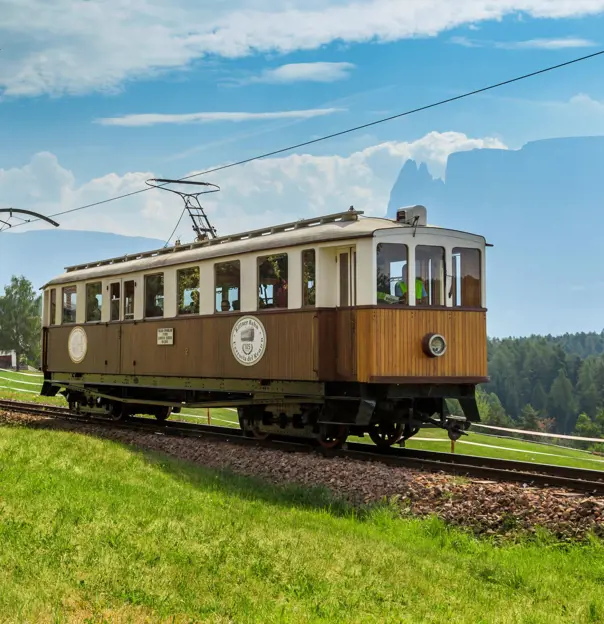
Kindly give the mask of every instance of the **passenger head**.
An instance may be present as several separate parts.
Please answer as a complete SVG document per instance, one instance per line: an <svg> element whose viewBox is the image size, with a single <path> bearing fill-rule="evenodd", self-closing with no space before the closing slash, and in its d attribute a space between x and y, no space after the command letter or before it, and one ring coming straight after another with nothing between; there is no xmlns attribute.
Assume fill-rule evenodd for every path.
<svg viewBox="0 0 604 624"><path fill-rule="evenodd" d="M230 304L228 300L222 300L221 305L221 310L224 311L229 311L230 309Z"/></svg>

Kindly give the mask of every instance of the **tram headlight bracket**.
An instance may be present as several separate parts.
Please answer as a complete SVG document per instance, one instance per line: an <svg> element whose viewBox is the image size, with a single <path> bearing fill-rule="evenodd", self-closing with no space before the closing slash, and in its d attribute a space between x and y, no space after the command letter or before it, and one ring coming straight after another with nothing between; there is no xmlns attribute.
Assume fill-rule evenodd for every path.
<svg viewBox="0 0 604 624"><path fill-rule="evenodd" d="M442 357L447 350L447 343L444 337L439 334L432 333L425 335L422 341L422 348L425 354L429 357Z"/></svg>

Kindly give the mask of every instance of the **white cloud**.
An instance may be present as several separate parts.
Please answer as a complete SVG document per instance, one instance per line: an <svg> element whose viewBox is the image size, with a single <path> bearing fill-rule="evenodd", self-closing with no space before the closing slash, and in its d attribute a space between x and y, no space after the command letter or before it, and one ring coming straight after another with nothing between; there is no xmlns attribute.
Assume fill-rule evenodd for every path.
<svg viewBox="0 0 604 624"><path fill-rule="evenodd" d="M596 47L598 43L588 39L568 37L564 38L543 38L521 41L515 41L503 42L472 39L462 36L459 36L450 38L450 42L459 45L466 47L490 47L513 50L530 49L556 50L577 48Z"/></svg>
<svg viewBox="0 0 604 624"><path fill-rule="evenodd" d="M454 152L482 148L506 148L497 138L470 138L458 132L432 133L412 142L385 142L347 155L317 156L302 154L262 160L211 175L207 180L221 185L222 192L207 197L205 202L210 218L222 234L347 209L351 204L369 214L384 215L391 189L404 162L409 158L426 163L433 175L443 176L448 155ZM78 185L72 173L62 167L53 154L41 153L33 157L31 163L21 168L0 171L0 194L10 205L37 210L49 214L145 188L145 180L154 176L153 172L134 172L121 176L111 173ZM160 238L169 236L182 209L179 198L160 190L152 190L128 198L57 218L64 228L102 231ZM176 233L183 241L191 239L190 224L184 219Z"/></svg>
<svg viewBox="0 0 604 624"><path fill-rule="evenodd" d="M577 107L587 112L587 111L598 114L604 114L604 102L593 99L588 94L581 93L574 96L569 100L568 105L572 107Z"/></svg>
<svg viewBox="0 0 604 624"><path fill-rule="evenodd" d="M576 48L596 47L598 44L593 41L581 38L577 38L567 37L569 38L547 39L545 38L522 41L508 42L499 42L495 46L506 49L535 49L554 50Z"/></svg>
<svg viewBox="0 0 604 624"><path fill-rule="evenodd" d="M351 71L355 68L355 64L344 62L316 62L312 63L299 63L283 65L274 69L265 70L261 75L251 78L246 82L265 83L283 83L306 82L332 82L342 80L349 78Z"/></svg>
<svg viewBox="0 0 604 624"><path fill-rule="evenodd" d="M286 53L317 48L335 41L353 43L396 40L415 37L431 37L460 26L498 19L521 12L536 18L565 18L597 14L604 11L604 0L415 0L291 0L285 4L271 0L222 0L219 4L194 0L94 0L0 0L0 39L2 46L0 69L0 87L7 96L29 96L41 94L85 93L95 90L114 90L128 80L151 76L163 71L187 68L194 61L210 55L233 58L268 52Z"/></svg>
<svg viewBox="0 0 604 624"><path fill-rule="evenodd" d="M331 114L345 110L337 108L329 108L327 109L311 109L295 111L262 112L258 113L250 112L204 112L184 114L161 114L157 113L139 114L133 114L110 118L102 118L95 121L103 125L124 126L148 126L160 124L175 124L225 122L236 122L260 120L291 119L307 119Z"/></svg>

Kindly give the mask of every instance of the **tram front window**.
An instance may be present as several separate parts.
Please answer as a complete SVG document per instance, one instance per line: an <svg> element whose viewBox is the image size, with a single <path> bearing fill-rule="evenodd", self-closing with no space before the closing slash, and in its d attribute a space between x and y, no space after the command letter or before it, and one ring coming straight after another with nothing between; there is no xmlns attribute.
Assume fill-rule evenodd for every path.
<svg viewBox="0 0 604 624"><path fill-rule="evenodd" d="M407 290L408 278L407 274L408 258L408 249L407 245L398 243L379 243L377 246L377 304L380 306L387 306L395 304L407 304Z"/></svg>
<svg viewBox="0 0 604 624"><path fill-rule="evenodd" d="M416 296L416 304L424 306L445 306L444 292L445 260L445 251L443 247L419 245L415 249L415 264L416 280L420 280L423 287L421 297Z"/></svg>

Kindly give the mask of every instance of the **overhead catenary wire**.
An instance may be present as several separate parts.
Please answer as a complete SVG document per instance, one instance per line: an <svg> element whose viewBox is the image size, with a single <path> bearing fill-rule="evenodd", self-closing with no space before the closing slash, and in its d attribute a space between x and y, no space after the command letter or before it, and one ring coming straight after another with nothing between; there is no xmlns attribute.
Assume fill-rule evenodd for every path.
<svg viewBox="0 0 604 624"><path fill-rule="evenodd" d="M187 180L199 176L206 175L249 163L328 140L391 121L457 101L504 86L527 79L565 67L603 55L604 49L593 53L496 83L455 96L363 124L330 134L244 159L202 171L180 178L179 181ZM56 217L88 209L137 195L151 190L151 188L143 188L138 190L52 214L50 217Z"/></svg>
<svg viewBox="0 0 604 624"><path fill-rule="evenodd" d="M166 241L164 245L164 248L168 246L170 240L171 240L180 224L183 217L186 211L186 206L184 207L182 211L180 216L174 228L169 237Z"/></svg>

